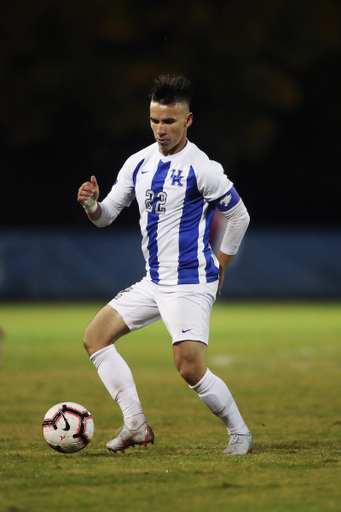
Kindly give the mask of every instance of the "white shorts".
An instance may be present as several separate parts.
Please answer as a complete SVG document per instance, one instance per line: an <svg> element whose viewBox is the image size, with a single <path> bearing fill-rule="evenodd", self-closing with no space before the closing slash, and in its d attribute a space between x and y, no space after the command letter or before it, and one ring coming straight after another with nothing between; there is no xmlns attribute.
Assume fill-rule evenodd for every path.
<svg viewBox="0 0 341 512"><path fill-rule="evenodd" d="M209 323L211 310L217 294L218 281L210 283L174 285L174 286L156 284L143 277L141 281L117 294L108 304L119 313L131 331L137 330L158 320L162 319L172 338L172 344L186 340L199 341L208 344L209 334Z"/></svg>

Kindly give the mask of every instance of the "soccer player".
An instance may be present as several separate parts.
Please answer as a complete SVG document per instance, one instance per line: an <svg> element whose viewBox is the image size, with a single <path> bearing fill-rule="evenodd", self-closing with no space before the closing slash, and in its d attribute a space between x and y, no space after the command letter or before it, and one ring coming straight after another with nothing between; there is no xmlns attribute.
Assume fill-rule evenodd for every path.
<svg viewBox="0 0 341 512"><path fill-rule="evenodd" d="M119 404L123 414L124 424L117 437L107 443L107 448L114 452L123 451L130 446L147 444L154 441L154 434L144 414L130 369L113 345L121 336L161 319L171 335L176 366L181 376L215 415L226 425L230 438L224 455L241 455L253 452L252 437L226 384L206 367L205 354L209 336L209 321L211 309L216 297L221 291L225 271L237 252L249 222L249 215L233 184L224 173L221 165L211 159L187 139L187 131L194 119L190 109L190 82L181 76L160 75L155 81L152 89L150 107L150 123L156 142L131 156L122 167L110 192L102 202L98 202L99 189L95 175L78 189L78 199L92 222L100 228L112 223L124 207L128 207L135 197L139 205L142 249L146 262L146 275L141 281L122 291L98 312L85 331L84 345L102 381L114 400ZM229 219L218 256L214 255L209 244L209 231L216 207Z"/></svg>

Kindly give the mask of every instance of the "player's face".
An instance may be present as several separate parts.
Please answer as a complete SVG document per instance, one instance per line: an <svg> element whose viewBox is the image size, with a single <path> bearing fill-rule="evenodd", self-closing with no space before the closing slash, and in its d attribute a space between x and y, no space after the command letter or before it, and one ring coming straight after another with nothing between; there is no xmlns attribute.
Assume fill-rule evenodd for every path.
<svg viewBox="0 0 341 512"><path fill-rule="evenodd" d="M182 150L186 146L187 129L192 123L192 114L189 110L187 102L179 102L168 105L163 105L159 103L152 101L150 105L150 122L154 135L155 139L158 143L160 152L165 156L174 154Z"/></svg>

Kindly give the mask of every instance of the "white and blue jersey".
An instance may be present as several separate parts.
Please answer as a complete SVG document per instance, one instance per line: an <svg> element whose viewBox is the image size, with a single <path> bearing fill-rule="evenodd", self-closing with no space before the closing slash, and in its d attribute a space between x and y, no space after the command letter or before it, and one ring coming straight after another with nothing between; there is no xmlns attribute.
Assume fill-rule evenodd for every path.
<svg viewBox="0 0 341 512"><path fill-rule="evenodd" d="M119 173L116 181L107 197L101 203L103 222L98 224L106 225L112 222L123 207L128 207L135 197L139 206L142 241L141 245L146 264L147 278L153 282L172 285L181 284L191 284L217 281L219 264L209 245L209 234L216 204L223 211L234 207L240 199L231 182L224 173L221 165L211 160L195 145L188 141L184 149L180 152L166 157L161 154L156 143L131 156L126 162Z"/></svg>

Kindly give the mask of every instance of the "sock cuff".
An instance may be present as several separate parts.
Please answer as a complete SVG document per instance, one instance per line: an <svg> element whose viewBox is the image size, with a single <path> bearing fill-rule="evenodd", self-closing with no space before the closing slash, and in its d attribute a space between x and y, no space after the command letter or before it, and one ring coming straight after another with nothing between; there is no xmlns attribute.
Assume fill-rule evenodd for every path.
<svg viewBox="0 0 341 512"><path fill-rule="evenodd" d="M189 385L190 388L195 390L196 392L200 393L204 392L204 390L209 382L211 381L211 377L213 376L212 372L207 368L206 372L202 378L198 383L193 386Z"/></svg>
<svg viewBox="0 0 341 512"><path fill-rule="evenodd" d="M220 414L228 410L229 408L234 402L233 398L225 383L208 369L207 370L203 378L194 386L189 386L197 392L202 401L204 401L215 415L221 417Z"/></svg>
<svg viewBox="0 0 341 512"><path fill-rule="evenodd" d="M90 357L90 359L98 370L98 369L102 362L106 359L107 355L117 351L114 345L113 344L97 351L93 354Z"/></svg>

